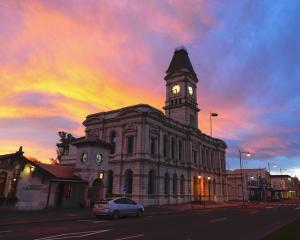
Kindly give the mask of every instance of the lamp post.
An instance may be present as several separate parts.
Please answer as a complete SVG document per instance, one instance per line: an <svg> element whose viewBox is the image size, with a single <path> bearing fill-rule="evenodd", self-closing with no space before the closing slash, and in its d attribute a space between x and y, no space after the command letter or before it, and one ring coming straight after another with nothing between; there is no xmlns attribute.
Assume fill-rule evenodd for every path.
<svg viewBox="0 0 300 240"><path fill-rule="evenodd" d="M244 206L245 204L244 189L244 181L243 177L242 162L242 154L246 154L247 157L250 157L250 152L246 151L241 151L239 150L240 166L241 183L242 189L242 202Z"/></svg>
<svg viewBox="0 0 300 240"><path fill-rule="evenodd" d="M212 138L212 117L216 117L219 115L217 113L211 112L210 113L210 135Z"/></svg>
<svg viewBox="0 0 300 240"><path fill-rule="evenodd" d="M209 202L211 199L210 193L210 189L211 185L210 187L211 183L211 181L210 183L211 177L209 176L206 178L208 179L209 193Z"/></svg>

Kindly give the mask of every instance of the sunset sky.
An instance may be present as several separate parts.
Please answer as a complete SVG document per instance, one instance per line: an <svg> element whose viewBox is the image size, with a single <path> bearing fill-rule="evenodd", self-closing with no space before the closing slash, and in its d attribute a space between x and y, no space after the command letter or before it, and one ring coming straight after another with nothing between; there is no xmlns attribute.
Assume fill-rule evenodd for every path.
<svg viewBox="0 0 300 240"><path fill-rule="evenodd" d="M209 134L209 111L217 112L219 116L213 119L213 135L224 140L228 144L227 159L229 169L238 167L238 149L250 151L252 155L245 163L245 167L266 167L268 162L279 167L271 169L273 173L279 172L279 168L286 169L283 173L300 175L300 1L296 0L283 1L263 0L251 1L157 0L142 1L138 0L102 0L18 1L0 1L0 154L15 152L22 144L26 156L33 156L45 162L56 156L55 144L58 140L57 132L63 130L80 137L85 133L82 124L87 114L115 109L140 103L146 103L162 110L165 98L165 82L163 78L172 57L175 47L183 45L187 48L191 61L199 79L198 87L199 126L202 131Z"/></svg>

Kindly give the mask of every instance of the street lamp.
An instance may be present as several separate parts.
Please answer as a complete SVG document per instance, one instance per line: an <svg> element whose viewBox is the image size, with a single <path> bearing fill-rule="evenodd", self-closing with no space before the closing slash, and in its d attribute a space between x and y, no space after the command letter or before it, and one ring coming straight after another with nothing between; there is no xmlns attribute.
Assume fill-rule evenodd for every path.
<svg viewBox="0 0 300 240"><path fill-rule="evenodd" d="M206 178L208 179L209 191L209 202L211 199L210 192L210 188L211 182L210 184L211 177L209 176Z"/></svg>
<svg viewBox="0 0 300 240"><path fill-rule="evenodd" d="M246 151L241 151L239 150L240 166L241 181L242 189L242 197L243 205L245 205L244 192L244 181L243 177L242 162L242 154L246 154L247 157L250 157L251 156L250 152Z"/></svg>
<svg viewBox="0 0 300 240"><path fill-rule="evenodd" d="M210 135L212 138L212 117L216 117L219 115L217 113L211 112L210 113Z"/></svg>

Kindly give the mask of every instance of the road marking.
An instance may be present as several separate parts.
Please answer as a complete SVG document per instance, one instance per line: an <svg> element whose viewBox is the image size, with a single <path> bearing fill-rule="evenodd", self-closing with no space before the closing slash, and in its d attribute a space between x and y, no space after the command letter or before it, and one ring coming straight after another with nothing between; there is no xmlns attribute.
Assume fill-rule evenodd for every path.
<svg viewBox="0 0 300 240"><path fill-rule="evenodd" d="M225 217L223 218L219 218L211 220L208 222L213 223L223 221L224 221L228 218Z"/></svg>
<svg viewBox="0 0 300 240"><path fill-rule="evenodd" d="M299 210L300 210L300 207L298 207L294 209Z"/></svg>
<svg viewBox="0 0 300 240"><path fill-rule="evenodd" d="M268 209L272 209L274 207L268 206L264 208Z"/></svg>
<svg viewBox="0 0 300 240"><path fill-rule="evenodd" d="M70 233L55 235L41 238L33 239L36 240L57 240L71 238L80 238L92 235L94 235L105 232L110 231L111 231L111 229L107 229L105 230L96 231L78 232Z"/></svg>
<svg viewBox="0 0 300 240"><path fill-rule="evenodd" d="M107 221L103 221L91 220L76 220L79 222L83 222L96 223L102 223Z"/></svg>
<svg viewBox="0 0 300 240"><path fill-rule="evenodd" d="M71 217L77 216L77 214L69 214L69 216L73 216Z"/></svg>
<svg viewBox="0 0 300 240"><path fill-rule="evenodd" d="M139 235L130 236L121 238L113 239L116 240L120 240L131 239L135 238L144 237L144 234L137 234Z"/></svg>
<svg viewBox="0 0 300 240"><path fill-rule="evenodd" d="M11 230L8 230L4 231L0 231L0 233L6 233L13 232Z"/></svg>

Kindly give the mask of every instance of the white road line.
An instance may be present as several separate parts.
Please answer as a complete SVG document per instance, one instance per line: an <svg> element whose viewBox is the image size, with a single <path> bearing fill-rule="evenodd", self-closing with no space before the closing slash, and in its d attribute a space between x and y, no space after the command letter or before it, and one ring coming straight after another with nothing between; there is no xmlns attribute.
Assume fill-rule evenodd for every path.
<svg viewBox="0 0 300 240"><path fill-rule="evenodd" d="M255 211L250 212L251 215L256 214L260 211L257 210Z"/></svg>
<svg viewBox="0 0 300 240"><path fill-rule="evenodd" d="M137 238L144 237L144 234L137 234L139 235L130 236L121 238L113 239L116 240L123 240Z"/></svg>
<svg viewBox="0 0 300 240"><path fill-rule="evenodd" d="M13 232L11 230L7 230L5 231L0 231L0 235L2 233L8 233Z"/></svg>
<svg viewBox="0 0 300 240"><path fill-rule="evenodd" d="M80 232L68 233L56 235L50 236L47 237L34 239L35 240L57 240L71 238L80 238L92 235L94 235L105 232L110 231L112 230L110 229L105 229L107 230L94 231Z"/></svg>
<svg viewBox="0 0 300 240"><path fill-rule="evenodd" d="M107 221L103 221L91 220L76 220L79 222L83 222L96 223L102 223Z"/></svg>
<svg viewBox="0 0 300 240"><path fill-rule="evenodd" d="M268 209L272 209L274 207L268 206L264 208Z"/></svg>
<svg viewBox="0 0 300 240"><path fill-rule="evenodd" d="M294 209L299 210L300 210L300 207L298 207Z"/></svg>
<svg viewBox="0 0 300 240"><path fill-rule="evenodd" d="M217 222L224 221L228 218L225 217L224 218L220 218L214 219L209 221L209 223L213 223Z"/></svg>

